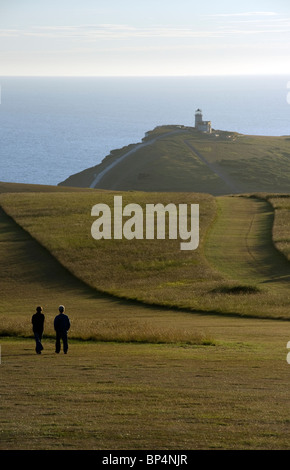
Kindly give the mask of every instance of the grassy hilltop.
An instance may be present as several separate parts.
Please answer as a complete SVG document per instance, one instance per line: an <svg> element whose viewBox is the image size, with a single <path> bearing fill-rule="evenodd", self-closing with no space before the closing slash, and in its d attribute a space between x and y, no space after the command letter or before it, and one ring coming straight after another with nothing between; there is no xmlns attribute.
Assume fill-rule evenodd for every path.
<svg viewBox="0 0 290 470"><path fill-rule="evenodd" d="M100 164L71 176L60 184L65 186L82 187L92 187L114 190L169 191L178 192L182 191L199 192L217 195L251 192L288 192L290 187L290 136L272 137L244 135L232 132L220 131L215 131L211 134L204 134L197 131L193 128L181 126L161 126L148 133L141 143L130 145L121 149L112 151ZM94 184L98 175L103 176Z"/></svg>

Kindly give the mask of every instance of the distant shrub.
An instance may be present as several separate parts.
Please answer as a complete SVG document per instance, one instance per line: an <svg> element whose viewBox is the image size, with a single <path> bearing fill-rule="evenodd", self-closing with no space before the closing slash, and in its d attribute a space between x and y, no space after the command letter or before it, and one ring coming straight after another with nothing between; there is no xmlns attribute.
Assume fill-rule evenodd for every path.
<svg viewBox="0 0 290 470"><path fill-rule="evenodd" d="M259 288L255 286L247 285L236 285L234 286L220 286L212 290L211 289L211 293L226 294L236 295L245 294L245 295L250 294L256 294L261 292Z"/></svg>

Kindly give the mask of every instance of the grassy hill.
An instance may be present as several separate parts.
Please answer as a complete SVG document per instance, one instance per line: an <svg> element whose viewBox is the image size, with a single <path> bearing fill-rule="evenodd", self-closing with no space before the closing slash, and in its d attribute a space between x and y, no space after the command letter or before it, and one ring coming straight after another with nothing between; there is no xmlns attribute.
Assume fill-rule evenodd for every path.
<svg viewBox="0 0 290 470"><path fill-rule="evenodd" d="M1 293L0 318L2 401L0 450L48 450L71 449L105 450L132 449L205 449L289 449L289 365L286 361L290 304L289 292L290 200L288 195L266 194L214 197L206 194L123 192L124 203L135 202L198 202L201 208L201 243L197 251L181 252L177 241L113 240L94 241L90 234L92 205L101 202L112 204L113 192L102 190L2 183L0 187L0 277ZM54 349L53 319L60 303L65 304L72 323L69 335L69 355L55 355ZM43 305L46 318L43 355L35 355L30 322L37 304Z"/></svg>
<svg viewBox="0 0 290 470"><path fill-rule="evenodd" d="M46 336L54 336L52 320L57 311L58 305L65 304L73 323L71 337L107 341L168 342L185 340L194 343L204 342L204 335L196 332L196 328L181 312L165 311L164 306L157 306L151 310L144 304L132 301L114 291L118 277L124 275L125 269L122 263L128 262L129 244L125 248L125 253L120 248L120 244L113 249L111 244L102 247L93 240L90 233L92 218L90 214L92 205L101 200L109 202L110 193L105 191L76 189L72 191L60 187L0 183L0 252L1 264L0 277L1 293L0 316L0 336L31 336L31 317L37 305L42 305L47 317ZM156 264L161 270L170 268L170 259L164 252L164 261ZM144 270L147 278L151 268L150 263ZM133 277L129 271L127 280ZM154 275L154 261L151 269ZM118 262L115 256L120 256ZM107 295L111 292L116 295Z"/></svg>
<svg viewBox="0 0 290 470"><path fill-rule="evenodd" d="M135 299L149 303L168 304L174 305L175 301L170 302L170 296L175 292L177 302L179 295L174 286L180 289L198 279L202 280L209 275L209 269L203 259L202 252L198 250L192 252L180 250L180 240L145 240L94 240L91 235L91 227L95 217L91 217L91 209L95 203L104 203L113 206L114 194L109 192L91 191L72 192L24 193L19 198L19 193L3 194L0 199L5 212L9 215L72 273L86 284L102 292L125 298ZM137 203L144 207L146 203L200 203L200 238L202 242L208 227L215 215L215 199L208 195L176 193L173 198L167 193L141 193L129 192L123 194L123 206L129 203Z"/></svg>
<svg viewBox="0 0 290 470"><path fill-rule="evenodd" d="M144 208L146 203L188 203L197 203L200 207L200 244L196 251L180 251L180 240L170 240L167 236L164 240L128 239L94 240L91 235L91 227L95 218L91 216L91 208L97 203L105 203L113 209L114 192L97 190L77 190L72 192L62 187L55 191L18 193L2 193L0 201L4 211L75 277L97 292L109 294L119 298L135 300L150 305L156 305L202 312L278 318L289 318L288 281L290 274L290 266L285 257L273 246L272 233L274 210L265 196L254 197L231 197L215 198L210 195L194 193L176 193L123 192L123 206L129 203L138 203ZM289 236L284 232L285 243L281 247L281 235L276 236L277 246L283 251ZM285 201L285 197L274 200ZM286 219L284 210L283 225Z"/></svg>
<svg viewBox="0 0 290 470"><path fill-rule="evenodd" d="M59 184L63 186L88 187L116 190L129 190L174 192L187 191L220 195L250 192L288 192L290 187L290 136L273 137L242 135L237 133L221 131L215 131L211 134L203 134L190 127L178 126L161 126L148 133L141 143L130 145L121 149L112 151L100 164L71 176Z"/></svg>

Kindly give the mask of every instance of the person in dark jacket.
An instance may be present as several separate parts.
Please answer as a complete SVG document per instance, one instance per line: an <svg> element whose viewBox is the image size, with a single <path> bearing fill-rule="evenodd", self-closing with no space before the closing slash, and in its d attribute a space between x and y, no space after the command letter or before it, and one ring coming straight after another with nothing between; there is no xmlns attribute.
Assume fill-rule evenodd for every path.
<svg viewBox="0 0 290 470"><path fill-rule="evenodd" d="M35 349L37 354L41 354L42 349L43 351L42 338L44 327L44 323L45 317L41 310L43 310L41 306L36 307L36 312L32 317L33 332L34 334L36 345L36 349Z"/></svg>
<svg viewBox="0 0 290 470"><path fill-rule="evenodd" d="M68 316L64 313L65 309L66 308L63 305L59 306L59 314L55 317L54 322L54 328L56 332L56 347L55 352L59 354L61 347L61 339L63 343L63 350L65 354L67 353L68 349L68 341L67 334L70 327L70 321Z"/></svg>

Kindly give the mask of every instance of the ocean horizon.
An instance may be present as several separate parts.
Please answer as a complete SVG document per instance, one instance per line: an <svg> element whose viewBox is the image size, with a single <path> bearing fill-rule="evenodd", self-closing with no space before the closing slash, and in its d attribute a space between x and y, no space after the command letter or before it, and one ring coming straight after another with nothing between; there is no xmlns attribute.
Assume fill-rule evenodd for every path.
<svg viewBox="0 0 290 470"><path fill-rule="evenodd" d="M273 136L290 135L290 100L286 98L290 92L290 76L260 76L171 77L0 77L1 96L0 113L1 170L0 180L8 182L45 184L57 185L71 175L98 164L113 150L142 140L146 132L160 125L179 125L194 126L195 109L202 108L203 118L212 122L213 129L231 131L243 134Z"/></svg>

